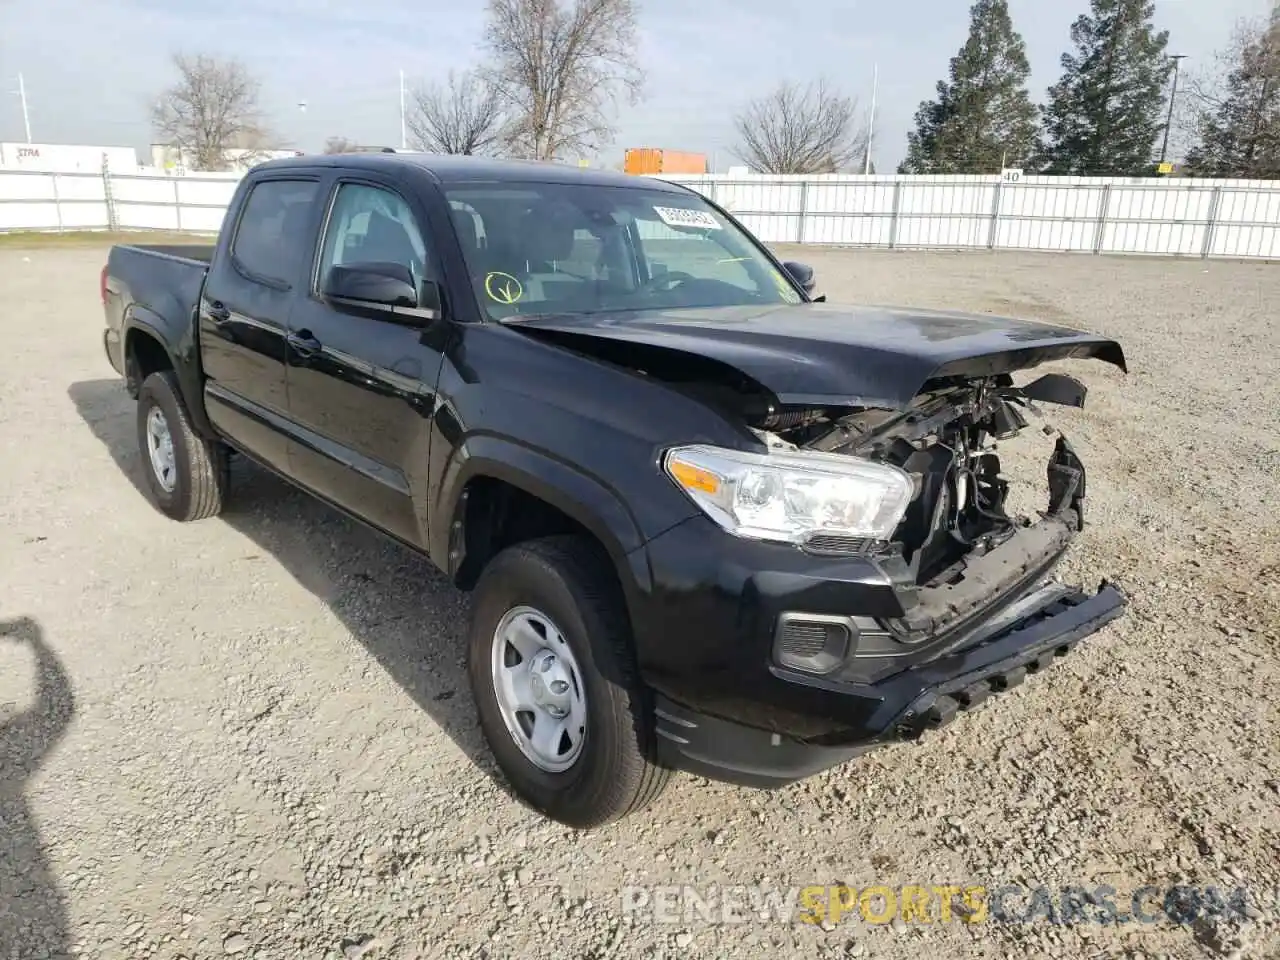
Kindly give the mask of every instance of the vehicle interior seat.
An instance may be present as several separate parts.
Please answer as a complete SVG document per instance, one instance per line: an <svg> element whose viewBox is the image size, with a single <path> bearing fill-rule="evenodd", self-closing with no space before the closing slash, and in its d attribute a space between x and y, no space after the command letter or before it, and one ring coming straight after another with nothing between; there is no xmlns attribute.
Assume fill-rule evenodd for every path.
<svg viewBox="0 0 1280 960"><path fill-rule="evenodd" d="M422 277L422 264L408 232L401 222L380 211L375 210L370 212L365 238L360 248L361 259L367 262L384 262L404 264L410 268L416 281Z"/></svg>
<svg viewBox="0 0 1280 960"><path fill-rule="evenodd" d="M576 230L580 224L562 211L534 207L522 216L518 234L526 259L521 265L526 269L520 278L525 287L525 299L535 302L560 302L581 297L590 285L567 265L574 251Z"/></svg>

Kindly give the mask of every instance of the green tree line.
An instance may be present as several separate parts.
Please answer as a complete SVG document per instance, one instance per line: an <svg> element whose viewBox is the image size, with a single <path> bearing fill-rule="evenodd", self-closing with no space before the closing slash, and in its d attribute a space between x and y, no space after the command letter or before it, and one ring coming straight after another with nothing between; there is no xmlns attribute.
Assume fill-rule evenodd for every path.
<svg viewBox="0 0 1280 960"><path fill-rule="evenodd" d="M1090 0L1090 9L1070 27L1070 48L1061 58L1061 75L1042 106L1034 103L1027 87L1030 68L1023 39L1014 27L1006 0L975 0L968 37L950 64L948 78L937 83L935 98L920 104L900 172L918 174L969 174L997 172L1003 167L1019 167L1031 172L1062 175L1139 176L1154 174L1167 138L1176 61L1168 55L1169 32L1155 29L1153 0ZM1263 22L1241 23L1230 47L1218 55L1216 71L1190 78L1182 93L1188 104L1181 113L1191 141L1181 171L1193 176L1280 178L1280 15Z"/></svg>

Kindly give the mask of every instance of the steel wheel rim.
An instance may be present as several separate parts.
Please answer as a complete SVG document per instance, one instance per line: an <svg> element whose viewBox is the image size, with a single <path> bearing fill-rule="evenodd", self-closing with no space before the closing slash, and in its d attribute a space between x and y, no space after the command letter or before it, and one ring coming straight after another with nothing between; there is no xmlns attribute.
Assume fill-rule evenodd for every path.
<svg viewBox="0 0 1280 960"><path fill-rule="evenodd" d="M146 444L153 473L165 492L172 492L176 486L176 466L171 431L163 412L157 407L152 407L148 413L146 423Z"/></svg>
<svg viewBox="0 0 1280 960"><path fill-rule="evenodd" d="M523 755L539 769L549 773L561 773L571 768L581 755L587 731L587 702L581 671L563 633L548 616L529 606L516 606L505 614L495 629L491 646L491 679L497 705L507 731Z"/></svg>

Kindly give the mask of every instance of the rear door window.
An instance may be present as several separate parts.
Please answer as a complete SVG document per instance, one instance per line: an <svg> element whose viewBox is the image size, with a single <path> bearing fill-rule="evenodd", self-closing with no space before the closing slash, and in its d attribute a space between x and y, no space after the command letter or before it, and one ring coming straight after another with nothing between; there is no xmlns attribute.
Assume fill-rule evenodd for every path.
<svg viewBox="0 0 1280 960"><path fill-rule="evenodd" d="M232 256L240 269L254 277L291 285L297 278L300 264L312 248L308 233L319 183L313 180L273 180L261 181L252 187L241 214L231 248Z"/></svg>

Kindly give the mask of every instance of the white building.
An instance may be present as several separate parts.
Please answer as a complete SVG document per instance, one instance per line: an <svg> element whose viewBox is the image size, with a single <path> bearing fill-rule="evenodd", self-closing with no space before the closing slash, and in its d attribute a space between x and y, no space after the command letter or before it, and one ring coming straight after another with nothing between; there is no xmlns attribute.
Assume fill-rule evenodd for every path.
<svg viewBox="0 0 1280 960"><path fill-rule="evenodd" d="M0 167L70 173L79 172L88 173L101 172L105 157L111 171L121 173L132 173L138 170L137 152L131 147L4 142L0 144Z"/></svg>
<svg viewBox="0 0 1280 960"><path fill-rule="evenodd" d="M228 171L241 173L264 161L302 155L302 151L235 148L228 148L223 152ZM166 173L178 175L197 172L191 167L189 158L180 148L166 144L151 144L151 162L155 168Z"/></svg>

